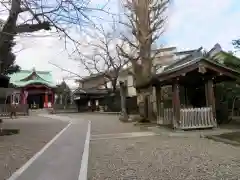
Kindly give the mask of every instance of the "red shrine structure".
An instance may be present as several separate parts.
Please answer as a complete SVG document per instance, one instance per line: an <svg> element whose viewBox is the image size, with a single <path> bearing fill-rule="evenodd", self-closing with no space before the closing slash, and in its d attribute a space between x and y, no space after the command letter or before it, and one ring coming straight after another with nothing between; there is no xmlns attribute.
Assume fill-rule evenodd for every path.
<svg viewBox="0 0 240 180"><path fill-rule="evenodd" d="M55 91L57 86L56 85L53 81L52 75L51 72L47 71L36 71L34 67L33 70L29 71L30 70L22 70L16 73L9 75L10 79L10 84L11 84L15 87L15 91L12 96L14 96L10 99L12 99L13 103L20 104L28 104L30 109L31 108L36 108L34 109L43 108L50 108L52 107L54 103Z"/></svg>

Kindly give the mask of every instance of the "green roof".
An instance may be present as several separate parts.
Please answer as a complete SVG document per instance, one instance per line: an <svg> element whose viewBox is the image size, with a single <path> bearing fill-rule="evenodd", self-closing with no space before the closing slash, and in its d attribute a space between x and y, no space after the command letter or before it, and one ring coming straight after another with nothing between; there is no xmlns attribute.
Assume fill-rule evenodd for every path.
<svg viewBox="0 0 240 180"><path fill-rule="evenodd" d="M34 68L31 72L31 70L22 70L18 72L8 75L10 78L10 83L18 87L23 87L32 84L42 84L51 87L56 87L56 84L54 83L52 75L50 71L35 71ZM34 74L34 78L33 76Z"/></svg>

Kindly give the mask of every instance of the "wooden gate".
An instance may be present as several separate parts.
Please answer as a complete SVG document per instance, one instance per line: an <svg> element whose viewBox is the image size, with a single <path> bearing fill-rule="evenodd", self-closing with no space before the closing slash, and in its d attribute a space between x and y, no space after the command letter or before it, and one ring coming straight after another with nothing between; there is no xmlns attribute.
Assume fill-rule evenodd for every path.
<svg viewBox="0 0 240 180"><path fill-rule="evenodd" d="M179 128L182 129L195 129L208 128L212 128L217 126L217 124L216 120L213 116L212 108L208 107L203 107L201 108L185 108L180 110L180 123Z"/></svg>

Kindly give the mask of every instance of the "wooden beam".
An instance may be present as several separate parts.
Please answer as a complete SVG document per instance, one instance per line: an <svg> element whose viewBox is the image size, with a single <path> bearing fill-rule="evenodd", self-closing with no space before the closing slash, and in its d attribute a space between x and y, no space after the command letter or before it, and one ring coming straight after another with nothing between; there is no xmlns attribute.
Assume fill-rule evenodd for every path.
<svg viewBox="0 0 240 180"><path fill-rule="evenodd" d="M179 89L179 85L177 81L175 81L172 86L173 92L173 110L174 114L173 123L173 127L176 128L178 127L180 118L180 102Z"/></svg>
<svg viewBox="0 0 240 180"><path fill-rule="evenodd" d="M209 97L208 88L208 84L206 80L205 85L205 91L206 105L209 107L210 106L209 101Z"/></svg>
<svg viewBox="0 0 240 180"><path fill-rule="evenodd" d="M207 72L207 71L204 65L200 64L199 63L198 72L204 74Z"/></svg>
<svg viewBox="0 0 240 180"><path fill-rule="evenodd" d="M221 73L223 77L223 75L225 75L234 79L239 79L239 74L236 74L236 72L230 72L232 71L223 67L216 67L212 65L205 63L204 64L206 68L214 71L218 73Z"/></svg>
<svg viewBox="0 0 240 180"><path fill-rule="evenodd" d="M207 105L213 108L212 109L214 119L216 119L216 115L215 100L214 87L213 83L213 79L211 79L207 81L207 86L206 84L207 88L207 99L208 103Z"/></svg>
<svg viewBox="0 0 240 180"><path fill-rule="evenodd" d="M156 96L157 112L157 116L158 124L163 124L164 116L164 110L163 95L161 86L156 86L155 88L156 92Z"/></svg>

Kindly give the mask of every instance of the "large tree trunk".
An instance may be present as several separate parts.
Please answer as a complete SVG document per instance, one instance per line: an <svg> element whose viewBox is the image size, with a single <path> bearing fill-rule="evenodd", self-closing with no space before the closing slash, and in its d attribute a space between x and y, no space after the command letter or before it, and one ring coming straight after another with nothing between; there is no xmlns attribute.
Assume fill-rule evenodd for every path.
<svg viewBox="0 0 240 180"><path fill-rule="evenodd" d="M151 115L150 109L151 111L150 104L150 97L152 93L152 87L144 89L138 89L137 92L137 100L139 111L139 113L140 117L139 122L149 122L151 118L150 113Z"/></svg>
<svg viewBox="0 0 240 180"><path fill-rule="evenodd" d="M123 82L118 83L120 84L120 88L121 104L121 113L119 119L120 120L124 122L127 122L129 117L128 117L126 105L126 95L127 97L126 92L126 87L127 89L126 84L125 86Z"/></svg>

